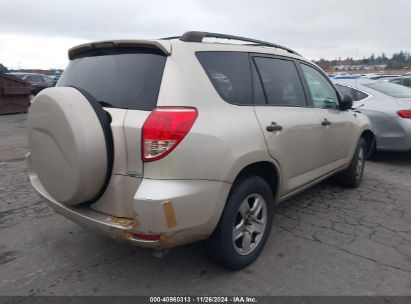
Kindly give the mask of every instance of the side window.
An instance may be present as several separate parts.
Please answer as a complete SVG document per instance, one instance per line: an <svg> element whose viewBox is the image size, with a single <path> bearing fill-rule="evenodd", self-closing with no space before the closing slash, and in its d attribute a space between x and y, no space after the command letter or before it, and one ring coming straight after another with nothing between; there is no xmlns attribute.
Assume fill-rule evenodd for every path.
<svg viewBox="0 0 411 304"><path fill-rule="evenodd" d="M342 97L346 94L347 94L351 95L354 101L358 101L366 98L367 96L368 98L368 94L364 93L360 91L340 84L335 84L335 86Z"/></svg>
<svg viewBox="0 0 411 304"><path fill-rule="evenodd" d="M53 83L52 79L46 76L42 76L42 78L43 82L49 84L53 84Z"/></svg>
<svg viewBox="0 0 411 304"><path fill-rule="evenodd" d="M390 80L390 82L397 84L401 84L401 79L394 79Z"/></svg>
<svg viewBox="0 0 411 304"><path fill-rule="evenodd" d="M252 105L252 84L250 66L248 53L234 52L197 52L196 55L207 74L214 87L223 99L230 103L244 105Z"/></svg>
<svg viewBox="0 0 411 304"><path fill-rule="evenodd" d="M43 78L42 77L37 75L32 75L30 81L32 81L38 83L39 83L43 82Z"/></svg>
<svg viewBox="0 0 411 304"><path fill-rule="evenodd" d="M306 102L302 85L295 65L293 61L287 60L263 57L255 57L254 60L258 70L268 104L282 106L306 106Z"/></svg>
<svg viewBox="0 0 411 304"><path fill-rule="evenodd" d="M357 101L367 98L369 95L358 90L355 90L354 88L355 94L356 92L355 96L356 94L354 101Z"/></svg>
<svg viewBox="0 0 411 304"><path fill-rule="evenodd" d="M301 64L302 70L308 85L311 96L313 106L319 108L327 108L334 109L338 108L338 100L337 93L334 88L325 78L322 74L315 69L307 65Z"/></svg>
<svg viewBox="0 0 411 304"><path fill-rule="evenodd" d="M346 94L347 94L351 95L354 100L355 97L355 93L353 89L349 87L343 86L345 85L335 84L335 86L339 92L342 97Z"/></svg>

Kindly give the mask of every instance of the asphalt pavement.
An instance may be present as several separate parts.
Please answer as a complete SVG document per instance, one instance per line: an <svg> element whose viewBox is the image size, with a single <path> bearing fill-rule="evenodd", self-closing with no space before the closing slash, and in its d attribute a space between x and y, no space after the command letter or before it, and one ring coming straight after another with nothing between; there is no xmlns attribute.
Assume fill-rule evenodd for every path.
<svg viewBox="0 0 411 304"><path fill-rule="evenodd" d="M363 184L357 189L342 188L331 180L323 182L282 204L275 216L270 237L260 257L254 264L240 271L233 272L220 268L207 258L200 243L173 249L164 258L154 258L148 250L116 242L82 228L53 212L31 186L28 177L24 156L27 152L26 114L0 116L0 295L225 295L411 295L411 153L378 153L374 160L367 162Z"/></svg>

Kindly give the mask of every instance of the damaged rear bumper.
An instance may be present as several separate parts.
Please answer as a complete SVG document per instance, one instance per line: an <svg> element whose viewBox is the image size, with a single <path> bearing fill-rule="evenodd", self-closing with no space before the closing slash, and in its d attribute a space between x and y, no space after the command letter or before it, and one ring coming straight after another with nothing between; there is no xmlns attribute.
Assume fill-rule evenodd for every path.
<svg viewBox="0 0 411 304"><path fill-rule="evenodd" d="M117 240L152 249L165 249L205 239L212 233L221 215L231 184L222 182L200 180L155 180L143 179L134 196L133 205L136 215L133 219L112 216L92 209L88 206L71 206L65 205L53 199L43 187L35 174L30 173L30 178L33 186L47 201L50 207L63 216L84 227ZM149 240L136 237L140 234L158 236L158 238Z"/></svg>

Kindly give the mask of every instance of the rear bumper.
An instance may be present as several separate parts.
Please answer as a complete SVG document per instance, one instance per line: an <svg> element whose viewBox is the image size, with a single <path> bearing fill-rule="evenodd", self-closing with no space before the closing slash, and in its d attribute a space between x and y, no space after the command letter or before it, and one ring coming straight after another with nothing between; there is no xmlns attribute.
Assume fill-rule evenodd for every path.
<svg viewBox="0 0 411 304"><path fill-rule="evenodd" d="M376 140L377 146L375 147L379 150L394 151L407 151L411 149L411 120L407 119L400 118L396 116L391 116L386 113L381 112L377 111L372 111L368 110L363 112L369 117L376 135Z"/></svg>
<svg viewBox="0 0 411 304"><path fill-rule="evenodd" d="M33 186L47 201L50 207L63 216L84 227L117 240L148 248L159 249L165 249L205 239L212 233L220 217L231 186L231 184L216 181L194 180L155 180L143 179L133 199L136 216L132 219L111 216L92 209L88 206L71 206L65 205L53 199L42 186L37 176L30 171L30 179ZM159 236L159 240L145 240L137 237L132 233L140 233Z"/></svg>
<svg viewBox="0 0 411 304"><path fill-rule="evenodd" d="M411 136L404 136L400 137L377 137L377 150L386 151L396 151L401 152L401 151L405 152L411 150Z"/></svg>
<svg viewBox="0 0 411 304"><path fill-rule="evenodd" d="M397 132L382 132L376 135L377 147L378 150L395 151L406 151L411 150L411 124L407 125L406 126L404 122L403 125L398 124L398 128Z"/></svg>

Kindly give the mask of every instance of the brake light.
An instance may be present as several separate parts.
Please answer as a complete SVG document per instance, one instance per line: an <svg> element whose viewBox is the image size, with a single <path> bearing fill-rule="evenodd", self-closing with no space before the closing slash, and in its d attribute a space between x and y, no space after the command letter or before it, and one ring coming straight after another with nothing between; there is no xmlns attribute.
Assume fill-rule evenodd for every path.
<svg viewBox="0 0 411 304"><path fill-rule="evenodd" d="M151 113L144 123L142 131L142 160L146 162L158 160L169 154L180 143L190 130L198 115L196 108L190 107L156 107Z"/></svg>
<svg viewBox="0 0 411 304"><path fill-rule="evenodd" d="M411 110L399 110L401 111L397 111L397 113L400 117L405 118L411 119Z"/></svg>

